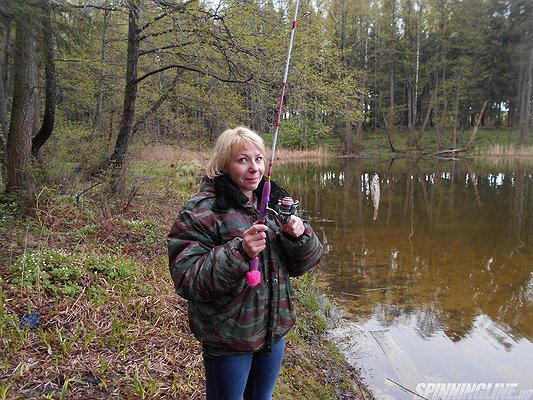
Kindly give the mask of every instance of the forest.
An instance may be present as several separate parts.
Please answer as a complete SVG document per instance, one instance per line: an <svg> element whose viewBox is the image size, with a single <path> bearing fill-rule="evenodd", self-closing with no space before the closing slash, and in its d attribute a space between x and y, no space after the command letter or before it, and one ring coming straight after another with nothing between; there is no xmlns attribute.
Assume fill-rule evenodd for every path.
<svg viewBox="0 0 533 400"><path fill-rule="evenodd" d="M295 1L281 0L126 0L37 0L5 1L0 2L0 161L4 191L24 196L37 190L49 165L60 162L70 164L72 171L92 177L110 170L119 191L132 143L169 143L203 147L227 127L241 124L249 126L268 137L275 119ZM422 148L428 136L437 149L460 147L464 131L476 125L517 130L519 144L526 144L528 129L532 126L533 70L533 4L527 0L303 0L300 5L282 121L282 142L285 147L305 149L332 138L338 141L342 154L356 154L363 149L368 132L380 132L392 152L396 151L394 136L404 131L408 149Z"/></svg>

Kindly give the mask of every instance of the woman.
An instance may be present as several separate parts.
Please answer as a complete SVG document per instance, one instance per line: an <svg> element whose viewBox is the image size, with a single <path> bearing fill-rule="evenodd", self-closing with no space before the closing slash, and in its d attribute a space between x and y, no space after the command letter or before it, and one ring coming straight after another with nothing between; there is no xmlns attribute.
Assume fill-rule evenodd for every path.
<svg viewBox="0 0 533 400"><path fill-rule="evenodd" d="M294 214L286 224L280 224L273 215L268 215L262 224L258 222L259 213L258 208L265 180L265 144L258 134L244 127L223 131L218 138L199 192L188 201L178 215L168 235L169 267L177 293L188 300L190 326L193 333L203 346L207 399L232 400L249 399L260 400L272 398L272 394L281 365L285 344L284 337L295 322L290 276L299 276L317 265L323 252L321 244L308 223ZM256 255L260 261L261 282L256 286L247 284L246 277L250 262ZM270 201L275 204L288 193L272 182Z"/></svg>

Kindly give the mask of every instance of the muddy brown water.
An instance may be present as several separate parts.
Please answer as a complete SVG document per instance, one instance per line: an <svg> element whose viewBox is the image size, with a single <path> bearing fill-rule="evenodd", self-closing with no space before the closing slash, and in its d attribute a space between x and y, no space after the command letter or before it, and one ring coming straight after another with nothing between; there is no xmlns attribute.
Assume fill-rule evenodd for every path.
<svg viewBox="0 0 533 400"><path fill-rule="evenodd" d="M485 389L485 398L533 398L533 164L508 160L445 161L427 160L364 161L345 159L274 166L273 179L290 191L301 203L302 214L311 220L327 251L317 275L344 316L329 334L356 367L361 368L365 380L378 399L461 398L458 394L437 393L427 385L461 383L460 391L468 384L477 393ZM380 177L380 200L377 219L373 219L374 210L370 195L370 181L376 171ZM503 383L512 391L502 395Z"/></svg>

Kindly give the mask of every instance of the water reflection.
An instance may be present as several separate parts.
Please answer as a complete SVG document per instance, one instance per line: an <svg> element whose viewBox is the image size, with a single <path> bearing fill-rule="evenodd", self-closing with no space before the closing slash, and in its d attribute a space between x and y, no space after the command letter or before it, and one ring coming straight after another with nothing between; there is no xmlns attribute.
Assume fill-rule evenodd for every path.
<svg viewBox="0 0 533 400"><path fill-rule="evenodd" d="M368 333L365 340L359 333L358 339L379 344L376 352L385 354L390 366L394 354L404 354L396 360L405 364L414 363L409 373L387 372L405 381L423 379L427 375L449 382L452 376L449 365L460 371L460 382L478 377L506 378L510 381L533 385L524 375L533 354L533 299L532 210L533 166L520 164L492 165L462 161L424 161L404 160L371 164L349 160L338 160L321 164L279 166L277 177L301 202L329 251L323 262L322 272L331 292L354 325L350 329ZM373 221L374 210L370 196L371 179L376 171L381 178L379 217ZM373 365L374 375L386 367ZM418 355L419 350L427 347L424 355ZM473 372L471 368L479 368L483 373Z"/></svg>

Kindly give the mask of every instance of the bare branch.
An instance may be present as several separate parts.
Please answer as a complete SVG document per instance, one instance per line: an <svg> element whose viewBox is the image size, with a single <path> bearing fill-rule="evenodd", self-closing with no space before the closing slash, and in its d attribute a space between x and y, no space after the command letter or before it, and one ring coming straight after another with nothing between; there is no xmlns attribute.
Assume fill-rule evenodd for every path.
<svg viewBox="0 0 533 400"><path fill-rule="evenodd" d="M109 7L97 5L89 4L85 4L83 5L75 5L74 8L77 9L81 9L92 8L100 10L109 11L119 11L122 9L114 7Z"/></svg>
<svg viewBox="0 0 533 400"><path fill-rule="evenodd" d="M178 29L176 28L171 28L173 29L169 29L157 32L150 34L145 33L142 35L140 35L141 30L140 29L136 32L138 32L139 41L145 40L145 39L159 36L174 32L178 31Z"/></svg>
<svg viewBox="0 0 533 400"><path fill-rule="evenodd" d="M186 70L196 72L202 75L211 76L216 79L222 82L231 83L245 83L250 81L253 79L253 75L244 80L240 80L230 79L223 78L216 75L193 67L176 64L172 64L147 73L139 78L135 81L136 84L149 77L156 74L173 68Z"/></svg>
<svg viewBox="0 0 533 400"><path fill-rule="evenodd" d="M155 0L155 3L160 6L168 9L158 16L154 17L152 21L148 22L143 26L138 29L138 32L142 32L155 22L175 12L181 12L186 10L188 6L198 0L189 0L182 3L176 4L171 3L167 1L159 0Z"/></svg>
<svg viewBox="0 0 533 400"><path fill-rule="evenodd" d="M173 91L183 72L183 70L178 71L178 72L170 85L168 85L166 91L160 97L152 106L152 107L141 116L133 126L133 132L136 132L141 124L147 120L150 115L154 113L169 96L172 91Z"/></svg>
<svg viewBox="0 0 533 400"><path fill-rule="evenodd" d="M198 42L191 42L193 41L189 42L164 46L160 48L155 48L148 50L141 51L140 50L139 55L144 55L156 53L160 51L163 51L176 48L185 47L192 44L196 44Z"/></svg>

